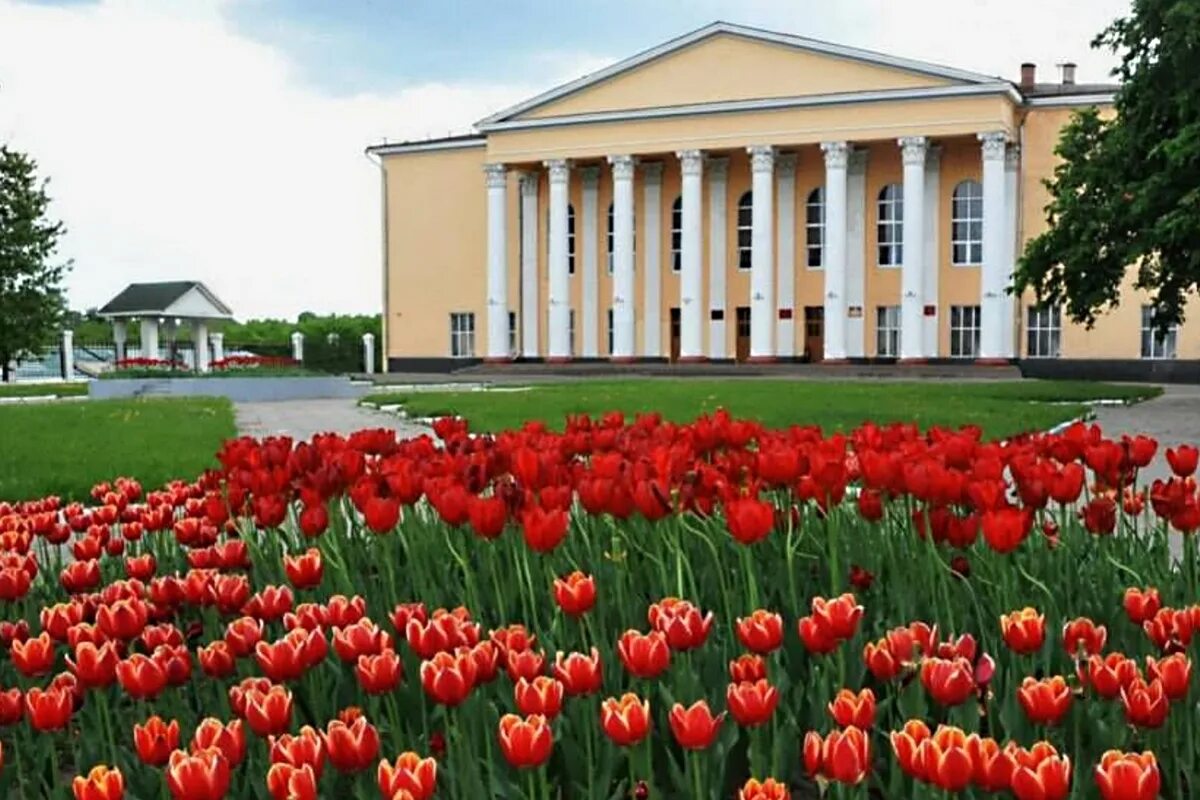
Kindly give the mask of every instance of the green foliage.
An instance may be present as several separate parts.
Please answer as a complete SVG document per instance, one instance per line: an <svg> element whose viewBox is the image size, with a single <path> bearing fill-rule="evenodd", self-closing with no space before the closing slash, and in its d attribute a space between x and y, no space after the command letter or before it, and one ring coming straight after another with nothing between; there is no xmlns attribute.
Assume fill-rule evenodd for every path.
<svg viewBox="0 0 1200 800"><path fill-rule="evenodd" d="M1134 0L1132 14L1115 22L1092 43L1121 54L1121 64L1115 72L1122 85L1115 98L1115 116L1101 115L1093 109L1075 115L1062 134L1056 153L1064 159L1047 185L1052 195L1046 211L1049 230L1029 242L1015 276L1015 290L1034 288L1040 301L1064 306L1073 320L1091 325L1100 313L1118 305L1122 280L1131 264L1136 272L1136 286L1151 293L1157 323L1165 329L1182 320L1185 302L1200 286L1200 80L1200 5L1193 0Z"/></svg>
<svg viewBox="0 0 1200 800"><path fill-rule="evenodd" d="M35 162L24 154L0 144L0 373L7 380L9 364L20 359L53 337L64 309L61 282L69 264L52 264L51 260L64 229L62 223L48 220L47 213L50 200L46 192L46 181L37 179Z"/></svg>

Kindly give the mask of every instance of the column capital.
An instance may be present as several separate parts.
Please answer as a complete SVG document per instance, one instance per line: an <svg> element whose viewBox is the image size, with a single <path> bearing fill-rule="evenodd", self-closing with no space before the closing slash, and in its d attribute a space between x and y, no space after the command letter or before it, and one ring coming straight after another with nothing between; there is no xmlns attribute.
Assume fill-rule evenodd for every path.
<svg viewBox="0 0 1200 800"><path fill-rule="evenodd" d="M710 156L705 159L711 180L725 180L727 176L728 165L729 161L728 157L722 156Z"/></svg>
<svg viewBox="0 0 1200 800"><path fill-rule="evenodd" d="M579 170L582 186L586 189L595 189L598 185L600 173L600 167L595 165L581 167Z"/></svg>
<svg viewBox="0 0 1200 800"><path fill-rule="evenodd" d="M484 164L485 181L488 188L504 188L507 183L507 166L503 164L495 163Z"/></svg>
<svg viewBox="0 0 1200 800"><path fill-rule="evenodd" d="M570 162L566 159L555 159L542 162L549 172L549 178L551 182L565 182L568 178L570 167Z"/></svg>
<svg viewBox="0 0 1200 800"><path fill-rule="evenodd" d="M703 151L696 149L687 149L685 150L677 151L676 155L681 163L681 171L683 175L700 175L702 172L704 157Z"/></svg>
<svg viewBox="0 0 1200 800"><path fill-rule="evenodd" d="M642 167L644 178L647 183L657 184L661 182L663 167L662 162L656 161L648 161L646 162L641 162L640 166Z"/></svg>
<svg viewBox="0 0 1200 800"><path fill-rule="evenodd" d="M1016 171L1019 167L1021 156L1021 145L1013 143L1009 145L1006 151L1006 170Z"/></svg>
<svg viewBox="0 0 1200 800"><path fill-rule="evenodd" d="M999 160L1004 158L1008 140L1007 132L1001 131L992 131L977 133L977 138L982 144L983 158L986 160L994 159Z"/></svg>
<svg viewBox="0 0 1200 800"><path fill-rule="evenodd" d="M931 165L935 166L939 165L943 152L943 148L941 145L931 144L926 147L926 153L925 162L927 166Z"/></svg>
<svg viewBox="0 0 1200 800"><path fill-rule="evenodd" d="M911 137L902 137L898 139L898 143L901 148L902 154L902 160L905 165L922 165L925 161L928 144L927 138L922 136L913 136Z"/></svg>
<svg viewBox="0 0 1200 800"><path fill-rule="evenodd" d="M519 186L522 196L536 198L538 190L538 186L541 173L531 170L521 172L519 178Z"/></svg>
<svg viewBox="0 0 1200 800"><path fill-rule="evenodd" d="M829 169L846 168L851 150L850 145L844 141L832 141L828 142L822 142L820 146L824 155L826 167Z"/></svg>
<svg viewBox="0 0 1200 800"><path fill-rule="evenodd" d="M781 152L775 156L775 169L778 177L789 176L794 175L798 161L798 155L794 152Z"/></svg>
<svg viewBox="0 0 1200 800"><path fill-rule="evenodd" d="M752 172L770 172L773 168L775 153L773 146L761 145L754 145L746 148L748 154L750 155L752 168Z"/></svg>
<svg viewBox="0 0 1200 800"><path fill-rule="evenodd" d="M631 179L634 173L635 161L634 157L630 155L611 155L606 158L611 167L614 179Z"/></svg>
<svg viewBox="0 0 1200 800"><path fill-rule="evenodd" d="M856 173L865 172L867 166L869 151L864 148L857 148L851 147L849 152L847 161L849 170Z"/></svg>

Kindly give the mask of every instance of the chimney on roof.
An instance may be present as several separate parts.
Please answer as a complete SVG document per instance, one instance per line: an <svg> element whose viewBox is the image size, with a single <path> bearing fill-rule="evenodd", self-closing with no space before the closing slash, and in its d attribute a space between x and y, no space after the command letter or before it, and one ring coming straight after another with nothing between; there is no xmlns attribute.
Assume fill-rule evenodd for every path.
<svg viewBox="0 0 1200 800"><path fill-rule="evenodd" d="M1058 65L1061 73L1061 81L1062 85L1075 85L1076 64L1072 62L1066 62Z"/></svg>
<svg viewBox="0 0 1200 800"><path fill-rule="evenodd" d="M1036 81L1036 64L1031 62L1026 62L1021 64L1020 73L1020 88L1026 90L1034 88Z"/></svg>

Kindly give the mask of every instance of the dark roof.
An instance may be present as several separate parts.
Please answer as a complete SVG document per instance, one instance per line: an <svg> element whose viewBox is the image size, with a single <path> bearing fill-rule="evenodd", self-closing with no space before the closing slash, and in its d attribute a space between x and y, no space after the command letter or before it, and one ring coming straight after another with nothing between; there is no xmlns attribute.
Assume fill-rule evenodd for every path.
<svg viewBox="0 0 1200 800"><path fill-rule="evenodd" d="M1037 83L1031 88L1018 88L1026 98L1065 96L1094 95L1108 95L1115 94L1120 87L1116 84L1091 83L1083 84L1065 84L1057 82L1053 83Z"/></svg>
<svg viewBox="0 0 1200 800"><path fill-rule="evenodd" d="M185 294L195 288L200 290L209 301L225 315L232 316L232 311L199 281L172 281L168 282L140 283L131 284L97 311L101 315L112 315L116 316L131 315L148 312L164 312Z"/></svg>

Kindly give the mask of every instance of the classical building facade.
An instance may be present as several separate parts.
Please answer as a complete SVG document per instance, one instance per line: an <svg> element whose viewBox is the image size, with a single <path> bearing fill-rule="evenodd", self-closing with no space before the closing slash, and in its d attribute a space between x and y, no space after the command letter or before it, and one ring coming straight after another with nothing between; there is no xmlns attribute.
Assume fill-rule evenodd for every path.
<svg viewBox="0 0 1200 800"><path fill-rule="evenodd" d="M1200 359L1200 337L1188 329L1156 336L1142 299L1128 286L1121 306L1089 331L1072 325L1060 311L1005 292L1020 246L1043 229L1047 193L1041 181L1053 173L1057 134L1077 108L1110 105L1115 86L1077 84L1070 64L1055 83L1040 83L1027 63L1016 81L725 23L716 23L485 118L470 136L369 147L380 160L383 174L385 348L392 369L443 368L467 360L800 360L834 362L851 360L1108 361Z"/></svg>

